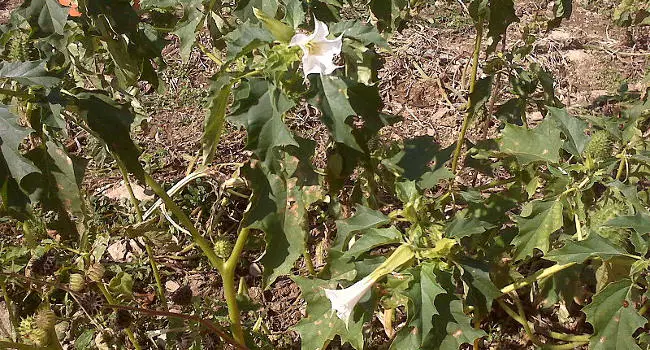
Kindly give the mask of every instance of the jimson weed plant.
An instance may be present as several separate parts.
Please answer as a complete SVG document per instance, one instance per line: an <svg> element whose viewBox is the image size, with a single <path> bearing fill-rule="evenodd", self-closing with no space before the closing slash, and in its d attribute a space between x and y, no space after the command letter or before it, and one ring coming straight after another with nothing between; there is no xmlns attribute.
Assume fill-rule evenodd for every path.
<svg viewBox="0 0 650 350"><path fill-rule="evenodd" d="M468 66L463 117L456 143L444 148L431 137L411 137L399 142L386 141L381 131L401 120L385 112L379 87L380 54L391 55L388 39L418 14L423 2L378 0L344 3L336 1L260 0L226 2L194 0L29 0L12 12L9 24L2 26L0 76L0 187L3 221L13 234L0 240L0 315L7 314L0 337L0 347L20 349L277 348L264 322L264 311L252 299L243 271L258 265L262 291L289 277L299 288L304 304L291 346L304 349L377 348L376 337L382 337L382 349L439 349L480 348L504 323L515 323L531 346L553 349L637 349L650 347L647 326L650 213L649 88L631 92L625 87L599 101L616 106L617 112L568 110L556 95L554 77L532 57L536 37L526 30L520 40L508 40L508 27L520 21L512 0L472 0L462 14L474 25L474 51ZM198 53L218 67L210 79L201 148L186 175L167 188L145 168L143 150L136 137L148 124L141 100L147 88L164 92L165 48L173 41L185 63ZM174 270L160 263L160 254L170 252L177 261L190 251L196 251L193 268L218 279L219 296L197 296L189 285L167 288ZM200 190L222 165L215 160L228 125L246 130L246 159L210 193ZM99 200L87 189L88 169L104 166L120 174L130 206L128 210ZM647 26L647 8L625 0L613 15L618 25ZM319 144L290 122L302 109L317 115L326 144ZM141 257L123 264L108 258L108 245L118 236L141 248ZM571 0L554 0L544 26L550 31L571 16ZM72 151L72 130L91 139L76 150L98 146L94 155ZM196 211L186 203L215 209L209 223L194 218ZM317 220L331 227L326 237L315 241L310 231ZM484 131L482 139L471 142L466 136L473 124ZM582 327L565 327L559 319L582 319ZM550 315L558 324L549 325L530 313ZM227 216L236 222L229 231L218 229ZM151 191L152 199L137 193L144 187ZM533 111L545 116L540 120L528 120ZM494 120L498 125L492 137L487 131ZM190 201L179 197L188 188ZM143 297L143 284L153 291Z"/></svg>

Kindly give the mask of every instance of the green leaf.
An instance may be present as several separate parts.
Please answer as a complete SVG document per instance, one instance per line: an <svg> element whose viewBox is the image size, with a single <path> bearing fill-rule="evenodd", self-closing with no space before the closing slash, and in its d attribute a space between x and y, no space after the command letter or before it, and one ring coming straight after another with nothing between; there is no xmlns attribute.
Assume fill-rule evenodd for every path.
<svg viewBox="0 0 650 350"><path fill-rule="evenodd" d="M492 81L492 76L485 76L487 77L481 78L477 81L473 91L471 92L469 97L470 101L470 108L469 112L472 116L476 116L478 112L483 108L488 101L491 95Z"/></svg>
<svg viewBox="0 0 650 350"><path fill-rule="evenodd" d="M371 228L375 228L390 223L390 219L379 211L373 210L364 206L356 205L355 213L351 218L336 221L337 231L336 239L333 246L336 249L340 250L347 245L352 233Z"/></svg>
<svg viewBox="0 0 650 350"><path fill-rule="evenodd" d="M554 0L553 5L553 18L547 22L547 30L551 30L557 28L561 23L563 19L570 19L572 12L572 0Z"/></svg>
<svg viewBox="0 0 650 350"><path fill-rule="evenodd" d="M12 178L20 185L27 176L34 173L40 173L40 171L33 162L23 156L20 151L20 145L30 134L34 130L18 125L17 121L18 117L12 114L9 110L7 106L0 105L0 149Z"/></svg>
<svg viewBox="0 0 650 350"><path fill-rule="evenodd" d="M69 8L60 5L57 0L31 0L31 1L26 9L26 14L28 18L35 19L38 26L41 31L48 34L55 33L63 35L64 33L64 28L68 18Z"/></svg>
<svg viewBox="0 0 650 350"><path fill-rule="evenodd" d="M493 224L483 221L479 220L478 218L472 217L467 218L463 213L458 213L454 218L447 226L445 230L445 236L458 239L471 236L482 233L495 227Z"/></svg>
<svg viewBox="0 0 650 350"><path fill-rule="evenodd" d="M39 60L41 61L17 62L8 62L4 61L0 62L0 78L9 78L21 84L31 86L38 85L46 87L51 87L56 85L60 82L59 78L51 75L46 68L47 60Z"/></svg>
<svg viewBox="0 0 650 350"><path fill-rule="evenodd" d="M86 122L87 126L105 143L109 150L123 162L129 172L135 175L139 180L144 181L144 171L138 159L140 151L131 138L130 134L131 126L135 118L128 105L120 105L107 96L96 92L84 91L75 95L76 101L76 106L82 119Z"/></svg>
<svg viewBox="0 0 650 350"><path fill-rule="evenodd" d="M302 1L298 0L287 0L285 7L285 14L284 21L291 25L293 29L297 29L305 21L306 15L304 10Z"/></svg>
<svg viewBox="0 0 650 350"><path fill-rule="evenodd" d="M435 187L435 181L431 177L434 172L444 168L444 163L450 158L451 152L451 148L441 149L439 144L435 142L433 137L427 136L422 136L411 139L404 140L404 149L392 157L382 161L381 163L401 176L401 178L412 181L426 181L427 186L433 183ZM439 178L445 178L446 174L442 173ZM431 163L434 164L432 169Z"/></svg>
<svg viewBox="0 0 650 350"><path fill-rule="evenodd" d="M203 164L208 164L212 161L213 157L221 138L225 124L225 116L229 98L231 93L232 81L229 76L223 76L213 82L210 91L210 101L206 118L204 124L204 132L202 138L202 144Z"/></svg>
<svg viewBox="0 0 650 350"><path fill-rule="evenodd" d="M264 28L270 32L277 41L284 43L289 43L294 35L295 33L294 29L291 27L260 10L254 7L253 12Z"/></svg>
<svg viewBox="0 0 650 350"><path fill-rule="evenodd" d="M309 99L309 103L317 107L323 113L322 118L329 131L332 133L334 140L360 152L364 152L362 148L358 143L353 133L353 128L348 122L348 118L357 114L350 103L351 98L349 97L348 84L344 80L335 76L320 76L311 80L317 92L316 96Z"/></svg>
<svg viewBox="0 0 650 350"><path fill-rule="evenodd" d="M328 343L338 335L341 337L341 343L348 343L355 349L360 350L364 348L363 333L363 324L370 319L366 313L362 316L358 316L358 312L353 313L348 326L341 320L331 308L331 304L325 295L324 288L336 289L336 285L329 281L314 279L310 279L299 276L295 276L291 278L298 284L302 292L302 298L306 301L307 305L306 312L307 316L301 319L296 326L292 327L300 334L301 342L301 349L306 350L318 350L325 349Z"/></svg>
<svg viewBox="0 0 650 350"><path fill-rule="evenodd" d="M406 296L409 301L407 307L407 325L399 331L395 339L391 345L391 349L420 349L424 344L425 339L434 326L433 317L439 314L435 301L438 296L447 292L439 283L435 271L435 265L430 263L424 263L420 267L405 271L413 276L413 280L406 292Z"/></svg>
<svg viewBox="0 0 650 350"><path fill-rule="evenodd" d="M124 301L133 299L133 279L131 275L127 273L123 272L119 272L115 277L113 277L109 283L108 288L117 298Z"/></svg>
<svg viewBox="0 0 650 350"><path fill-rule="evenodd" d="M610 220L603 224L604 226L626 228L631 228L640 234L650 233L650 214L638 213L636 215L630 216L620 216Z"/></svg>
<svg viewBox="0 0 650 350"><path fill-rule="evenodd" d="M370 228L360 231L361 237L357 239L351 247L344 254L343 259L348 258L357 258L362 254L375 248L385 245L398 243L401 241L402 235L400 231L392 226L388 228Z"/></svg>
<svg viewBox="0 0 650 350"><path fill-rule="evenodd" d="M534 129L529 129L508 124L505 127L502 133L502 137L499 143L499 148L501 152L515 156L519 162L525 165L534 162L544 162L557 163L560 159L559 154L559 150L562 144L560 136L560 130L556 127L552 121L546 120Z"/></svg>
<svg viewBox="0 0 650 350"><path fill-rule="evenodd" d="M462 301L457 299L450 294L446 294L436 299L436 304L440 313L434 317L433 322L436 326L430 334L426 344L432 344L434 349L449 350L455 350L460 348L464 344L472 344L477 339L488 335L482 330L472 327L472 319L465 314ZM436 325L446 325L444 328Z"/></svg>
<svg viewBox="0 0 650 350"><path fill-rule="evenodd" d="M90 329L85 331L74 341L74 348L78 350L89 350L93 348L95 334L95 330L94 329Z"/></svg>
<svg viewBox="0 0 650 350"><path fill-rule="evenodd" d="M470 259L461 259L458 261L461 266L463 271L463 279L470 287L467 296L467 302L470 304L475 306L482 315L487 315L491 309L494 299L501 297L503 293L496 286L491 280L489 272L490 266L487 264L481 261Z"/></svg>
<svg viewBox="0 0 650 350"><path fill-rule="evenodd" d="M597 234L591 234L588 238L582 241L574 241L568 240L562 248L551 251L544 257L548 259L559 263L557 264L566 264L572 262L577 263L581 263L590 258L598 257L602 260L607 260L613 257L626 255L625 250L612 244L611 241Z"/></svg>
<svg viewBox="0 0 650 350"><path fill-rule="evenodd" d="M307 212L310 205L323 197L318 176L314 173L308 160L313 154L315 143L300 138L300 147L290 147L293 154L285 153L283 159L276 159L277 162L256 162L241 169L242 174L253 186L253 195L248 209L241 224L242 226L262 230L265 234L266 245L267 249L262 261L266 283L271 283L279 276L288 274L294 266L295 262L304 252L308 235Z"/></svg>
<svg viewBox="0 0 650 350"><path fill-rule="evenodd" d="M274 38L268 31L260 27L260 23L252 24L249 22L245 22L237 27L236 29L224 36L227 42L227 59L230 61L243 55L247 54L254 49L264 44L273 42Z"/></svg>
<svg viewBox="0 0 650 350"><path fill-rule="evenodd" d="M180 39L180 55L183 62L188 62L193 47L198 35L197 30L204 17L204 16L199 7L202 4L198 1L191 1L184 6L184 14L183 19L176 27L172 34L175 34Z"/></svg>
<svg viewBox="0 0 650 350"><path fill-rule="evenodd" d="M392 32L398 30L405 16L408 15L408 6L409 2L406 0L370 0L370 9L378 20L377 26L382 31Z"/></svg>
<svg viewBox="0 0 650 350"><path fill-rule="evenodd" d="M336 36L343 34L345 38L350 38L358 41L365 45L369 45L373 44L379 47L388 48L388 43L384 37L380 34L375 26L369 24L359 20L346 20L337 22L330 25L330 32Z"/></svg>
<svg viewBox="0 0 650 350"><path fill-rule="evenodd" d="M278 10L279 4L277 0L241 0L237 1L237 5L233 13L243 22L249 20L255 24L258 20L254 13L255 7L274 18Z"/></svg>
<svg viewBox="0 0 650 350"><path fill-rule="evenodd" d="M55 186L48 186L47 190L54 191L59 201L68 212L79 217L83 215L81 206L82 200L81 192L79 186L81 182L76 171L74 162L67 153L62 145L48 140L46 144L48 154L52 162L52 166L48 169L49 174L54 178Z"/></svg>
<svg viewBox="0 0 650 350"><path fill-rule="evenodd" d="M547 106L550 118L552 120L556 122L562 133L566 138L564 142L563 147L566 151L575 156L580 157L588 143L591 138L584 133L588 128L588 124L585 122L575 117L570 116L566 110L557 108L551 106Z"/></svg>
<svg viewBox="0 0 650 350"><path fill-rule="evenodd" d="M642 327L646 324L647 320L638 313L629 297L632 281L628 279L624 279L608 285L594 296L591 303L582 310L587 316L587 320L594 328L594 333L590 340L590 349L598 350L601 349L641 349L636 343L633 334L638 328Z"/></svg>
<svg viewBox="0 0 650 350"><path fill-rule="evenodd" d="M293 103L283 92L270 82L260 79L251 79L246 83L242 83L235 92L235 96L247 95L236 100L235 105L236 109L230 114L229 121L246 127L247 133L247 149L252 150L261 160L265 161L275 148L291 145L298 146L292 133L284 123L283 114L293 107Z"/></svg>
<svg viewBox="0 0 650 350"><path fill-rule="evenodd" d="M534 249L538 249L545 253L547 252L550 245L550 235L554 232L563 227L563 219L562 214L563 206L561 201L534 201L528 203L522 212L522 216L518 216L514 219L519 229L519 233L513 241L515 248L515 258L518 260L533 254Z"/></svg>
<svg viewBox="0 0 650 350"><path fill-rule="evenodd" d="M487 36L493 40L489 43L488 52L493 52L505 34L509 25L519 21L519 19L516 14L513 0L490 0L490 10Z"/></svg>

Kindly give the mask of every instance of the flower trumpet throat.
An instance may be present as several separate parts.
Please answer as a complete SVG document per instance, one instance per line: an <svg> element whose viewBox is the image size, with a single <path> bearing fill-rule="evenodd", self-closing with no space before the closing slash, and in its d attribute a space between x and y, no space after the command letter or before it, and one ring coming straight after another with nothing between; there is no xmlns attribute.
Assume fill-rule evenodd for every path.
<svg viewBox="0 0 650 350"><path fill-rule="evenodd" d="M302 64L305 78L311 73L315 73L323 75L328 75L332 73L337 69L343 67L336 65L333 61L335 56L340 55L342 46L342 35L332 39L326 39L330 35L328 26L324 23L314 18L315 28L313 33L309 35L303 34L295 34L291 39L289 46L299 46L303 52Z"/></svg>
<svg viewBox="0 0 650 350"><path fill-rule="evenodd" d="M326 296L330 301L333 309L337 315L347 326L351 315L354 308L359 301L370 289L375 282L387 274L392 272L412 259L416 255L408 245L401 245L379 266L370 274L359 281L348 287L340 290L325 289L324 291Z"/></svg>

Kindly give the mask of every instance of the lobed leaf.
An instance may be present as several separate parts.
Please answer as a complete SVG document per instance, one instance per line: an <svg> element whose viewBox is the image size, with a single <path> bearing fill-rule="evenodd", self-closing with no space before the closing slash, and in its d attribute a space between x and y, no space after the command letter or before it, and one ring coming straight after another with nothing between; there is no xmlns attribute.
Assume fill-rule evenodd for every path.
<svg viewBox="0 0 650 350"><path fill-rule="evenodd" d="M646 324L647 320L637 312L629 298L629 294L632 286L632 281L628 279L624 279L608 285L593 297L592 302L582 310L587 316L587 322L591 323L594 328L594 333L590 340L590 348L595 350L604 349L641 349L636 343L633 335L636 330Z"/></svg>
<svg viewBox="0 0 650 350"><path fill-rule="evenodd" d="M550 245L550 235L554 232L563 227L563 219L562 214L563 206L561 201L534 201L529 203L529 212L516 217L515 221L519 230L519 233L512 242L515 246L515 258L518 260L533 254L534 249L538 249L544 253L547 252Z"/></svg>

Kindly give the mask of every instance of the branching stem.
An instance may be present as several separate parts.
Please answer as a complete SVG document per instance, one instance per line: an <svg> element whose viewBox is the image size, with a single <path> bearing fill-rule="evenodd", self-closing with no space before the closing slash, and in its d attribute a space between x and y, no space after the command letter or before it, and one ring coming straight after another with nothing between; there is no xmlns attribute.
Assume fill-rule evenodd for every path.
<svg viewBox="0 0 650 350"><path fill-rule="evenodd" d="M502 293L507 294L512 292L520 288L524 287L533 283L551 276L565 269L575 265L575 262L559 265L554 265L545 269L537 271L532 275L519 280L512 283L502 288L501 291Z"/></svg>

